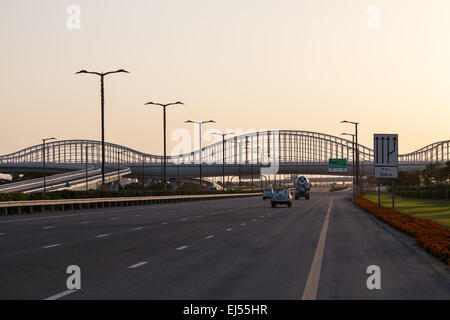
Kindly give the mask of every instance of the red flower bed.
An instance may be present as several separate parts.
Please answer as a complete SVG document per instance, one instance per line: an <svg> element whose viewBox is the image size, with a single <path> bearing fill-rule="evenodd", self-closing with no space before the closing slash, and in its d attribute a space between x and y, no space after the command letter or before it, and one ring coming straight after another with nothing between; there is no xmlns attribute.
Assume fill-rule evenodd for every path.
<svg viewBox="0 0 450 320"><path fill-rule="evenodd" d="M429 219L416 218L405 214L402 214L396 210L382 206L378 208L378 204L365 199L359 199L354 202L364 209L373 214L379 219L400 230L414 237L418 245L442 259L447 265L450 265L450 229L440 225L437 223Z"/></svg>

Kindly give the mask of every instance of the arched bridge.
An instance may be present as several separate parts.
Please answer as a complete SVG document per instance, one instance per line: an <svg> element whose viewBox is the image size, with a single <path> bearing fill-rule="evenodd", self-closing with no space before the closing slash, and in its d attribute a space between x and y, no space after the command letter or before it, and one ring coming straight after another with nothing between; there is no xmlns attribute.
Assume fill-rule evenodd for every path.
<svg viewBox="0 0 450 320"><path fill-rule="evenodd" d="M351 175L353 158L352 141L343 138L316 132L292 130L272 130L245 134L227 138L224 143L219 141L202 148L202 176L220 176L224 165L226 175L293 174L328 174L328 158L347 158L349 169L344 175ZM89 165L101 166L101 142L92 140L63 140L46 143L46 166L49 172L59 172L82 169L85 165L87 156ZM117 167L119 154L121 167L130 167L132 176L158 178L162 175L163 156L144 153L112 143L105 143L105 156L106 166L112 169ZM399 170L423 169L427 164L437 162L443 163L450 160L449 151L450 140L433 143L411 153L399 155ZM43 144L39 144L10 154L0 156L0 172L7 173L34 171L42 169ZM167 174L168 178L199 176L200 152L196 151L167 157ZM373 150L363 145L359 145L359 157L363 175L373 175Z"/></svg>

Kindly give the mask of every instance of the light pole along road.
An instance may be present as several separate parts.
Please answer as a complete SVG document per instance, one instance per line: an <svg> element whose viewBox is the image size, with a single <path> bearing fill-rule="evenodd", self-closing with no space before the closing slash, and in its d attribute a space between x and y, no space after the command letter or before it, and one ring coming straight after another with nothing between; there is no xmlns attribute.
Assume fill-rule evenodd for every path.
<svg viewBox="0 0 450 320"><path fill-rule="evenodd" d="M56 140L56 138L52 137L50 138L46 138L42 139L43 143L43 191L46 192L46 162L45 158L46 156L45 152L46 148L46 141L52 140Z"/></svg>
<svg viewBox="0 0 450 320"><path fill-rule="evenodd" d="M356 184L357 188L356 192L359 196L360 190L360 181L359 162L359 154L358 135L358 122L354 122L345 120L340 122L343 123L349 123L355 125L355 144L356 160L355 158L356 164Z"/></svg>
<svg viewBox="0 0 450 320"><path fill-rule="evenodd" d="M345 133L341 133L341 135L345 135L353 137L352 138L352 163L353 187L352 185L353 200L357 200L355 198L355 183L356 178L355 171L356 173L355 162L355 135L353 134Z"/></svg>
<svg viewBox="0 0 450 320"><path fill-rule="evenodd" d="M167 180L166 166L167 162L166 147L166 108L171 105L183 105L183 103L179 101L176 101L178 102L165 104L150 102L149 102L144 105L154 105L163 107L163 142L164 146L163 165L163 183L165 184Z"/></svg>
<svg viewBox="0 0 450 320"><path fill-rule="evenodd" d="M121 150L123 151L117 151L117 167L118 165L117 169L118 173L117 172L118 184L118 191L120 191L120 156L123 154L127 154L127 151L125 150Z"/></svg>
<svg viewBox="0 0 450 320"><path fill-rule="evenodd" d="M104 130L104 77L107 75L115 73L129 73L129 72L123 69L119 69L119 70L107 72L103 73L104 72L98 73L100 72L91 72L84 70L79 71L74 74L92 74L100 76L101 82L101 119L102 141L102 188L104 187L105 179L105 151Z"/></svg>
<svg viewBox="0 0 450 320"><path fill-rule="evenodd" d="M94 148L94 146L92 145L88 145L86 146L85 147L85 154L86 158L85 169L86 175L85 177L86 191L89 189L88 184L88 152L90 148Z"/></svg>
<svg viewBox="0 0 450 320"><path fill-rule="evenodd" d="M208 123L217 123L213 120L201 121L196 121L188 120L184 122L187 123L191 123L199 125L199 158L200 156L199 166L200 186L202 186L202 125Z"/></svg>
<svg viewBox="0 0 450 320"><path fill-rule="evenodd" d="M225 161L226 157L225 140L225 136L235 134L232 132L228 133L214 133L212 134L222 136L222 175L222 187L224 191L225 189Z"/></svg>

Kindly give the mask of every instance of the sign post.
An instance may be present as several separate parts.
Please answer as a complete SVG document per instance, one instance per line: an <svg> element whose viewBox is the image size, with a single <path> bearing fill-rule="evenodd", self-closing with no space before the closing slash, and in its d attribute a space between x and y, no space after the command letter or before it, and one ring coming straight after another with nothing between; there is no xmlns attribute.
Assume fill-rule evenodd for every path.
<svg viewBox="0 0 450 320"><path fill-rule="evenodd" d="M377 179L392 179L392 208L395 209L394 199L394 195L395 181L398 177L398 134L374 134L374 177ZM380 207L380 185L378 182L378 204Z"/></svg>

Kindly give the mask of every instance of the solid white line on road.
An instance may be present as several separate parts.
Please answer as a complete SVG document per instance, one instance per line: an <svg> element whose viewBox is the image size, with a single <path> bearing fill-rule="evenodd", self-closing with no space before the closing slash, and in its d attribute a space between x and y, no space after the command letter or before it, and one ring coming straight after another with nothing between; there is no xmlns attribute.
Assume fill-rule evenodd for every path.
<svg viewBox="0 0 450 320"><path fill-rule="evenodd" d="M204 238L209 239L210 239L214 237L214 235L209 235Z"/></svg>
<svg viewBox="0 0 450 320"><path fill-rule="evenodd" d="M100 234L102 235L98 235L95 237L100 238L101 238L109 236L109 234Z"/></svg>
<svg viewBox="0 0 450 320"><path fill-rule="evenodd" d="M234 230L232 229L234 228L229 228L225 230L228 232Z"/></svg>
<svg viewBox="0 0 450 320"><path fill-rule="evenodd" d="M60 246L62 245L60 244L51 244L53 245L49 245L42 247L42 248L46 249L55 247Z"/></svg>
<svg viewBox="0 0 450 320"><path fill-rule="evenodd" d="M42 229L47 230L48 229L52 229L56 227L53 226L44 226L46 227L42 227Z"/></svg>
<svg viewBox="0 0 450 320"><path fill-rule="evenodd" d="M147 261L143 261L138 263L137 263L128 267L128 268L132 269L137 268L144 265L148 263Z"/></svg>
<svg viewBox="0 0 450 320"><path fill-rule="evenodd" d="M43 300L56 300L60 298L70 294L76 291L77 290L67 290L65 291L52 296L45 299Z"/></svg>
<svg viewBox="0 0 450 320"><path fill-rule="evenodd" d="M333 199L331 199L329 205L328 209L321 231L315 253L313 260L307 280L303 293L302 300L316 300L321 270L326 241L327 231L328 228L330 215L332 207Z"/></svg>
<svg viewBox="0 0 450 320"><path fill-rule="evenodd" d="M135 230L135 231L143 229L143 227L137 227L132 229Z"/></svg>
<svg viewBox="0 0 450 320"><path fill-rule="evenodd" d="M182 246L175 249L178 250L178 251L186 249L188 246Z"/></svg>
<svg viewBox="0 0 450 320"><path fill-rule="evenodd" d="M89 224L92 222L90 221L84 221L79 223L83 224Z"/></svg>

